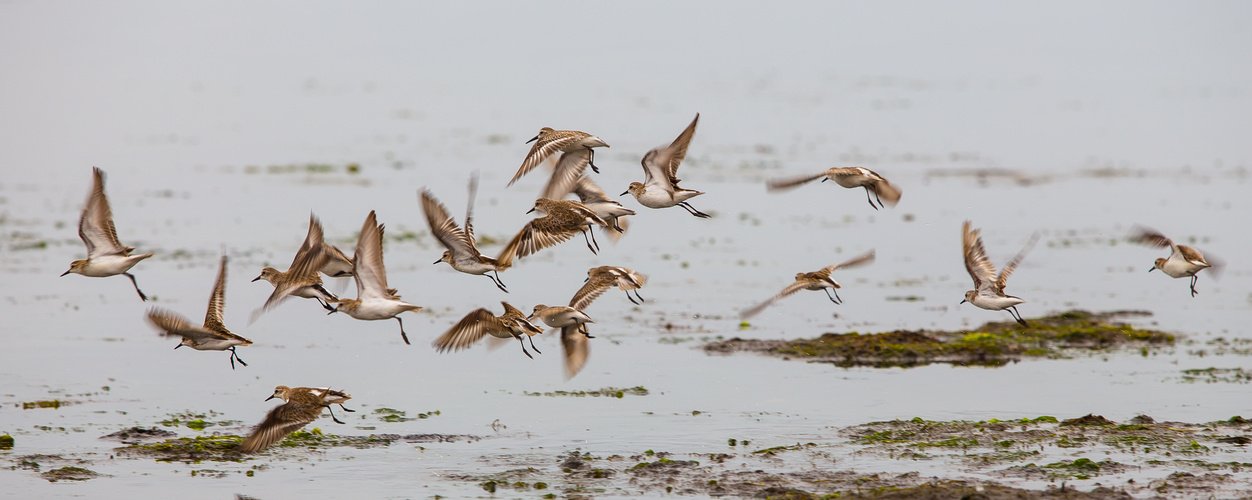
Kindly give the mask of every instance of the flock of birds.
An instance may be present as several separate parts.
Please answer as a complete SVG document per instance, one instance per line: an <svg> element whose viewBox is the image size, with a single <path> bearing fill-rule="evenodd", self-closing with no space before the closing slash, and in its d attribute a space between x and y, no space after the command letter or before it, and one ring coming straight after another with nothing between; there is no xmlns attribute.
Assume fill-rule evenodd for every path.
<svg viewBox="0 0 1252 500"><path fill-rule="evenodd" d="M444 205L426 188L418 194L432 235L447 249L434 264L445 262L461 273L488 277L499 290L509 291L498 275L518 260L582 234L591 252L599 252L592 228L599 226L614 241L622 237L636 212L611 199L585 171L589 167L596 173L594 149L610 145L586 132L543 128L528 142L534 144L509 185L560 152L546 187L530 211L544 214L528 222L495 258L481 254L473 230L473 207L478 178L469 181L469 201L463 226L457 224ZM382 247L384 228L372 210L366 217L352 257L324 240L322 225L311 215L307 236L286 272L266 266L253 281L265 280L275 287L266 301L252 316L252 320L291 297L316 299L329 314L340 312L359 320L397 320L404 343L410 343L399 314L423 309L400 299L399 291L388 287ZM500 316L485 308L472 310L432 343L437 352L463 350L487 337L518 340L525 355L532 358L525 341L538 353L532 338L546 330L538 324L560 330L566 377L573 377L585 366L589 353L589 324L595 322L583 311L607 290L617 286L633 304L644 302L638 291L648 278L625 267L603 266L589 269L585 283L565 306L536 305L528 315L505 301ZM64 275L73 273L91 277L128 276L142 300L147 300L130 269L153 253L134 254L135 248L120 244L104 187L104 172L94 167L92 188L79 222L79 236L87 246L88 259L73 261ZM699 114L672 143L649 150L642 159L644 182L632 182L622 195L631 194L641 206L656 209L678 206L699 219L711 217L688 202L704 192L680 187L677 174L699 122ZM202 326L176 313L156 306L148 311L147 319L162 332L183 338L179 344L196 350L229 351L231 366L246 365L235 350L253 342L226 329L223 319L227 258L224 254ZM268 399L281 398L285 403L274 408L238 449L246 453L260 451L311 422L332 405L342 406L352 396L329 388L278 386ZM963 259L975 286L962 301L986 310L1006 310L1021 325L1028 326L1015 307L1025 301L1005 293L1007 279L1039 238L1037 232L998 274L988 258L979 231L965 221L962 227ZM769 192L784 191L821 178L847 188L863 188L874 210L898 203L902 191L875 172L862 167L841 167L810 175L767 181ZM1220 272L1220 263L1209 263L1197 249L1176 243L1156 231L1137 226L1128 238L1134 242L1172 250L1168 257L1155 259L1154 268L1173 278L1190 277L1193 298L1198 271ZM824 291L833 303L841 303L832 271L873 263L876 254L872 251L813 272L795 274L795 281L770 299L741 312L743 319L755 315L779 300L802 290ZM358 298L339 298L324 287L321 276L354 278Z"/></svg>

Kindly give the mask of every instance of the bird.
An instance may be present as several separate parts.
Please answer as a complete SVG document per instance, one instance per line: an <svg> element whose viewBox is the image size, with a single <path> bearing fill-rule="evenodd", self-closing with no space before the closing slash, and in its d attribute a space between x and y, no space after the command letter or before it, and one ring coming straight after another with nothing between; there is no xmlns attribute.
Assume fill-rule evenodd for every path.
<svg viewBox="0 0 1252 500"><path fill-rule="evenodd" d="M1017 297L1006 295L1004 291L1007 280L1016 267L1033 247L1039 238L1039 234L1035 233L1018 254L1011 259L997 275L995 268L989 261L979 230L970 230L970 220L963 223L962 229L963 251L965 266L974 283L974 290L967 291L961 304L968 302L977 307L988 310L1008 310L1017 322L1024 327L1030 327L1015 306L1026 301Z"/></svg>
<svg viewBox="0 0 1252 500"><path fill-rule="evenodd" d="M588 160L588 154L585 150L563 154L549 182L540 197L556 200L562 200L572 193L576 195L583 204L610 224L603 229L615 243L624 232L627 224L625 217L637 213L612 199L586 174L581 167L571 168L570 163L585 166Z"/></svg>
<svg viewBox="0 0 1252 500"><path fill-rule="evenodd" d="M488 276L499 289L507 293L507 289L498 277L498 271L503 269L494 258L483 255L478 250L473 231L472 216L473 201L477 186L477 177L473 176L469 185L469 198L464 229L460 228L449 214L445 206L435 198L429 190L424 189L420 194L422 208L433 236L446 248L439 260L433 263L446 262L455 270L466 274Z"/></svg>
<svg viewBox="0 0 1252 500"><path fill-rule="evenodd" d="M569 306L548 306L541 304L535 306L531 315L528 319L532 322L538 320L551 327L561 329L561 339L564 355L564 366L567 379L572 378L583 368L589 356L589 349L588 340L594 337L590 335L585 326L586 323L595 323L592 319L579 309Z"/></svg>
<svg viewBox="0 0 1252 500"><path fill-rule="evenodd" d="M353 261L337 247L323 241L323 250L327 257L326 261L319 270L321 273L331 277L351 277Z"/></svg>
<svg viewBox="0 0 1252 500"><path fill-rule="evenodd" d="M345 411L352 412L356 411L344 407L342 403L351 399L350 395L343 392L327 388L291 387L281 385L276 387L274 393L266 399L281 398L285 404L275 407L238 448L239 452L248 453L258 452L278 442L291 433L316 420L321 414L322 407L330 410L330 404L337 404ZM332 420L340 424L345 424L334 416L331 409Z"/></svg>
<svg viewBox="0 0 1252 500"><path fill-rule="evenodd" d="M432 343L438 353L450 350L461 350L467 348L487 335L502 339L515 338L519 340L524 354L529 358L534 358L527 350L523 341L523 335L530 339L532 349L539 353L533 342L533 335L541 334L543 330L529 321L525 314L508 303L502 301L505 313L497 317L483 307L470 312L451 328Z"/></svg>
<svg viewBox="0 0 1252 500"><path fill-rule="evenodd" d="M837 264L831 265L813 272L795 274L795 282L789 285L773 297L749 309L742 311L740 315L741 319L747 319L757 314L778 300L791 295L801 290L822 290L826 292L830 300L836 304L841 304L841 300L838 296L837 291L842 286L831 277L831 273L838 269L855 267L872 263L876 256L874 249L866 253Z"/></svg>
<svg viewBox="0 0 1252 500"><path fill-rule="evenodd" d="M897 204L901 196L901 190L875 172L860 166L856 167L831 168L821 173L799 177L779 179L774 179L767 181L767 190L773 192L787 190L819 178L824 182L830 180L845 188L863 187L866 191L868 203L876 210L883 206L883 197L889 203L893 205ZM875 206L875 198L879 202ZM872 192L873 198L869 197Z"/></svg>
<svg viewBox="0 0 1252 500"><path fill-rule="evenodd" d="M128 272L137 263L155 255L151 253L131 255L135 248L122 245L119 241L114 224L110 204L104 190L105 173L97 167L93 167L93 184L79 221L79 236L87 247L88 259L72 261L69 269L59 276L64 276L71 273L92 277L106 277L120 274L128 277L142 301L147 301L147 297L138 286L135 276Z"/></svg>
<svg viewBox="0 0 1252 500"><path fill-rule="evenodd" d="M213 350L218 351L227 350L231 352L231 365L233 371L236 359L243 367L248 365L237 355L236 346L251 346L252 341L229 331L224 325L223 318L225 301L224 294L227 266L227 255L222 255L219 270L214 288L210 297L203 326L196 326L183 316L161 308L151 308L147 314L147 318L153 325L162 330L168 335L178 335L183 337L175 349L185 345L196 350Z"/></svg>
<svg viewBox="0 0 1252 500"><path fill-rule="evenodd" d="M330 303L336 302L340 299L324 287L319 272L329 259L323 237L323 230L319 220L311 213L308 232L305 239L286 272L279 271L271 267L265 267L253 281L264 280L276 287L263 306L253 313L253 322L263 312L271 310L291 296L316 299L323 308L331 310Z"/></svg>
<svg viewBox="0 0 1252 500"><path fill-rule="evenodd" d="M521 177L531 171L549 156L558 151L567 152L584 151L588 152L588 164L597 174L600 170L594 164L594 147L610 147L607 143L595 136L581 131L565 130L556 130L544 126L535 137L527 141L527 144L534 142L534 144L513 178L508 182L509 187Z"/></svg>
<svg viewBox="0 0 1252 500"><path fill-rule="evenodd" d="M342 312L356 319L363 320L382 320L394 318L399 322L402 338L406 345L410 344L399 314L408 311L418 312L423 308L401 301L397 291L387 287L382 245L384 226L377 223L375 211L371 211L364 222L353 258L353 276L357 286L358 299L340 299L328 314Z"/></svg>
<svg viewBox="0 0 1252 500"><path fill-rule="evenodd" d="M705 193L699 191L684 189L678 186L680 180L676 176L677 170L685 156L699 119L698 112L690 125L668 146L655 148L646 153L641 162L645 175L644 183L632 182L622 195L632 194L639 203L647 207L656 209L680 206L693 215L702 218L712 217L692 207L686 200Z"/></svg>
<svg viewBox="0 0 1252 500"><path fill-rule="evenodd" d="M1162 248L1170 247L1171 253L1168 258L1157 258L1149 272L1158 269L1167 275L1174 278L1191 277L1190 290L1194 298L1198 293L1195 287L1198 279L1197 272L1208 268L1215 278L1219 277L1224 266L1222 262L1210 255L1208 259L1198 250L1190 246L1177 244L1157 231L1137 225L1132 231L1129 240L1135 243Z"/></svg>
<svg viewBox="0 0 1252 500"><path fill-rule="evenodd" d="M637 305L643 303L643 298L639 296L637 290L643 286L646 281L647 277L637 273L627 268L614 266L600 266L587 270L588 277L583 286L576 292L571 302L571 306L581 310L608 289L615 286L624 291L631 302ZM634 290L638 301L629 293Z"/></svg>
<svg viewBox="0 0 1252 500"><path fill-rule="evenodd" d="M594 235L587 230L591 225L608 226L605 221L580 202L569 200L554 200L546 198L540 198L535 201L534 207L528 213L539 211L547 215L532 220L507 244L496 259L501 269L511 267L514 258L524 257L543 249L565 241L581 231L587 241L588 248L595 254L598 247L593 247Z"/></svg>

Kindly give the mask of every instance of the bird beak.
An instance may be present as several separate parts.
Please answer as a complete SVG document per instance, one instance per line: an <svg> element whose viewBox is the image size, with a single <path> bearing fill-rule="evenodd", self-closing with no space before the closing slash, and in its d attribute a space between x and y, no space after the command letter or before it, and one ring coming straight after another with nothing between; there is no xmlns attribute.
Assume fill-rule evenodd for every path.
<svg viewBox="0 0 1252 500"><path fill-rule="evenodd" d="M535 211L535 209L533 208L529 210L525 213L528 214L529 214Z"/></svg>
<svg viewBox="0 0 1252 500"><path fill-rule="evenodd" d="M589 277L586 277L584 281L585 283L589 281Z"/></svg>
<svg viewBox="0 0 1252 500"><path fill-rule="evenodd" d="M1148 272L1151 272L1157 268L1154 267L1152 268L1150 268Z"/></svg>
<svg viewBox="0 0 1252 500"><path fill-rule="evenodd" d="M269 400L274 398L275 397L274 395L270 395L269 397L265 399L265 401L269 401Z"/></svg>
<svg viewBox="0 0 1252 500"><path fill-rule="evenodd" d="M70 274L70 270L68 270L66 271L59 276L62 277L68 274Z"/></svg>
<svg viewBox="0 0 1252 500"><path fill-rule="evenodd" d="M177 344L174 349L176 350L177 349L183 345L183 344L179 343L181 344Z"/></svg>
<svg viewBox="0 0 1252 500"><path fill-rule="evenodd" d="M433 263L433 264L437 264L441 262L442 262L442 258L438 260Z"/></svg>
<svg viewBox="0 0 1252 500"><path fill-rule="evenodd" d="M259 276L250 281L253 282L260 280L261 278L262 280L262 276Z"/></svg>
<svg viewBox="0 0 1252 500"><path fill-rule="evenodd" d="M332 309L326 314L329 315L337 312L338 308L339 307L336 307Z"/></svg>
<svg viewBox="0 0 1252 500"><path fill-rule="evenodd" d="M967 302L968 301L964 299L957 305L963 304Z"/></svg>
<svg viewBox="0 0 1252 500"><path fill-rule="evenodd" d="M539 136L537 134L536 136L526 142L525 144L528 144L537 140Z"/></svg>
<svg viewBox="0 0 1252 500"><path fill-rule="evenodd" d="M828 178L824 178L819 182L825 182L830 179Z"/></svg>
<svg viewBox="0 0 1252 500"><path fill-rule="evenodd" d="M625 191L618 196L624 196L628 194L629 193L629 189L626 191Z"/></svg>

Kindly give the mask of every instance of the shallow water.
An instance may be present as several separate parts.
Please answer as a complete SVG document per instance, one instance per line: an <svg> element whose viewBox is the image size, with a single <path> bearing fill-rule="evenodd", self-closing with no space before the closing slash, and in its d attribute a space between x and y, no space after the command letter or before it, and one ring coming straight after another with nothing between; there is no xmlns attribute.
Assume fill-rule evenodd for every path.
<svg viewBox="0 0 1252 500"><path fill-rule="evenodd" d="M797 13L686 4L669 13L601 6L530 13L531 6L498 5L487 15L452 4L347 9L296 4L126 7L12 2L0 6L0 51L7 67L0 91L0 271L7 347L0 354L0 431L18 439L5 460L37 453L89 457L103 479L49 484L31 471L0 469L5 495L122 497L134 486L268 497L367 485L388 496L484 495L474 483L446 478L543 464L573 449L599 454L722 451L732 436L764 447L835 438L837 428L887 418L978 419L1099 414L1118 421L1138 415L1200 423L1246 413L1246 385L1182 383L1181 369L1246 366L1245 356L1194 356L1211 337L1250 338L1249 235L1238 222L1252 211L1247 178L1252 89L1243 49L1249 45L1247 4L1051 4L1047 11L995 5L808 5ZM1017 363L999 368L848 369L747 355L709 356L698 347L714 337L799 338L829 332L972 327L1008 316L957 304L971 284L960 261L959 226L967 218L983 230L993 262L1000 266L1038 230L1044 237L1009 282L1027 317L1071 309L1152 311L1134 323L1181 334L1196 343L1145 357L1132 353ZM415 192L426 186L459 215L469 173L481 173L475 231L503 243L529 219L525 212L544 183L539 171L504 189L538 126L591 130L613 146L597 155L598 182L613 196L641 177L637 161L648 148L671 141L698 110L702 120L680 178L706 194L692 200L711 220L623 203L639 211L625 239L593 256L578 239L531 257L501 276L512 294L433 262L441 251L426 233ZM152 426L176 414L214 412L212 431L243 433L273 405L262 401L276 384L335 387L353 394L349 425L315 424L334 434L469 434L482 440L365 450L333 449L308 457L285 451L252 479L238 474L255 463L191 465L108 459L117 443L96 438L124 428ZM264 265L285 266L304 235L310 210L322 219L329 239L348 251L370 209L387 225L386 256L391 285L427 310L404 317L413 346L402 345L395 322L361 322L294 300L247 324L272 288L249 282ZM239 351L249 365L230 372L227 353L170 351L176 342L155 336L126 278L55 277L84 252L74 229L94 164L104 169L121 241L157 255L132 270L154 303L197 319L205 306L221 251L231 256L225 323L257 344ZM639 307L610 290L593 305L592 358L576 379L563 380L557 339L537 339L543 354L527 360L512 346L439 355L426 344L472 308L564 303L582 283L587 267L623 265L650 276ZM1194 300L1183 281L1145 272L1162 252L1121 240L1139 222L1228 261L1221 282L1202 272ZM899 206L874 212L860 192L817 183L783 195L765 193L762 180L853 163L877 170L904 189ZM737 313L786 287L794 273L814 270L872 248L879 254L873 266L837 271L843 306L807 291L779 302L741 329ZM638 387L650 394L619 399L532 396L525 393ZM371 411L384 407L439 415L401 423L382 422ZM859 470L901 470L901 464L855 456L843 462ZM224 479L187 479L195 467L233 471ZM20 402L66 400L62 408L22 410ZM347 280L331 289L354 296Z"/></svg>

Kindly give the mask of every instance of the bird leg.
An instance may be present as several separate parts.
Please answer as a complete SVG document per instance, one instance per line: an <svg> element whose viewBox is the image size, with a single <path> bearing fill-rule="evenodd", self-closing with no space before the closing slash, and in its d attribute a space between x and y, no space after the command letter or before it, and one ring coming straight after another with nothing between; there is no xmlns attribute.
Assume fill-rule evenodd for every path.
<svg viewBox="0 0 1252 500"><path fill-rule="evenodd" d="M356 410L346 408L345 406L340 403L338 405L340 406L343 411L350 412L355 412Z"/></svg>
<svg viewBox="0 0 1252 500"><path fill-rule="evenodd" d="M636 290L634 290L635 295L639 300L641 304L644 300L639 293L636 288ZM628 294L629 296L629 292L628 290Z"/></svg>
<svg viewBox="0 0 1252 500"><path fill-rule="evenodd" d="M881 200L878 189L874 189L873 191L875 199L876 199L880 207L884 207L885 209L885 206Z"/></svg>
<svg viewBox="0 0 1252 500"><path fill-rule="evenodd" d="M876 210L878 210L878 206L875 205L873 200L870 196L870 190L868 186L865 186L865 190L867 194L867 199L870 205Z"/></svg>
<svg viewBox="0 0 1252 500"><path fill-rule="evenodd" d="M597 248L593 248L592 241L594 238L593 233L589 238L589 231L584 227L579 229L583 234L587 243L588 248L594 253L592 254L598 254Z"/></svg>
<svg viewBox="0 0 1252 500"><path fill-rule="evenodd" d="M585 323L581 324L580 323L579 329L578 331L583 334L586 338L591 339L595 338L594 336L590 335Z"/></svg>
<svg viewBox="0 0 1252 500"><path fill-rule="evenodd" d="M700 218L710 218L711 216L696 209L686 202L681 202L677 204L686 209L693 215Z"/></svg>
<svg viewBox="0 0 1252 500"><path fill-rule="evenodd" d="M496 286L504 292L508 293L508 291L502 282L499 280L497 272L493 271L494 277L491 275L485 275L492 279Z"/></svg>
<svg viewBox="0 0 1252 500"><path fill-rule="evenodd" d="M601 173L597 166L594 165L594 150L592 147L588 147L584 146L589 152L589 157L588 164L596 174Z"/></svg>
<svg viewBox="0 0 1252 500"><path fill-rule="evenodd" d="M403 324L402 320L399 316L395 316L400 325L402 337L407 346L411 344L403 328Z"/></svg>
<svg viewBox="0 0 1252 500"><path fill-rule="evenodd" d="M235 362L237 359L239 363L244 366L249 366L242 359L238 357L235 346L230 347L231 354L231 358L232 370L236 369L235 368Z"/></svg>
<svg viewBox="0 0 1252 500"><path fill-rule="evenodd" d="M148 301L147 297L139 288L137 284L136 278L128 272L122 273L129 278L132 282L136 291L143 301Z"/></svg>
<svg viewBox="0 0 1252 500"><path fill-rule="evenodd" d="M335 312L335 310L329 303L325 301L320 297L315 296L315 298L323 308L330 312Z"/></svg>
<svg viewBox="0 0 1252 500"><path fill-rule="evenodd" d="M520 334L515 334L515 337L518 339L524 354L529 358L533 360L533 356L526 350L525 343Z"/></svg>
<svg viewBox="0 0 1252 500"><path fill-rule="evenodd" d="M630 301L635 304L639 306L640 302L637 302L635 298L631 296L630 292L626 291L625 293Z"/></svg>
<svg viewBox="0 0 1252 500"><path fill-rule="evenodd" d="M542 354L542 352L537 349L533 342L533 336L531 335L526 335L529 339L531 346L532 349L537 353Z"/></svg>
<svg viewBox="0 0 1252 500"><path fill-rule="evenodd" d="M1192 275L1191 278L1191 284L1190 286L1191 294L1194 298L1198 293L1195 287L1196 284L1198 280L1198 276L1196 275Z"/></svg>
<svg viewBox="0 0 1252 500"><path fill-rule="evenodd" d="M620 233L624 233L625 230L620 226L618 221L618 217L611 217L611 227L615 230Z"/></svg>
<svg viewBox="0 0 1252 500"><path fill-rule="evenodd" d="M324 407L329 411L333 421L340 424L344 424L346 423L340 420L334 415L333 410L330 406L331 405L325 405Z"/></svg>
<svg viewBox="0 0 1252 500"><path fill-rule="evenodd" d="M838 304L842 304L841 300L838 296L836 291L834 291L834 295L831 296L832 289L828 288L823 288L826 292L829 298L833 303Z"/></svg>
<svg viewBox="0 0 1252 500"><path fill-rule="evenodd" d="M1024 327L1029 327L1026 321L1021 317L1020 313L1015 306L1008 307L1008 309L1016 321Z"/></svg>

